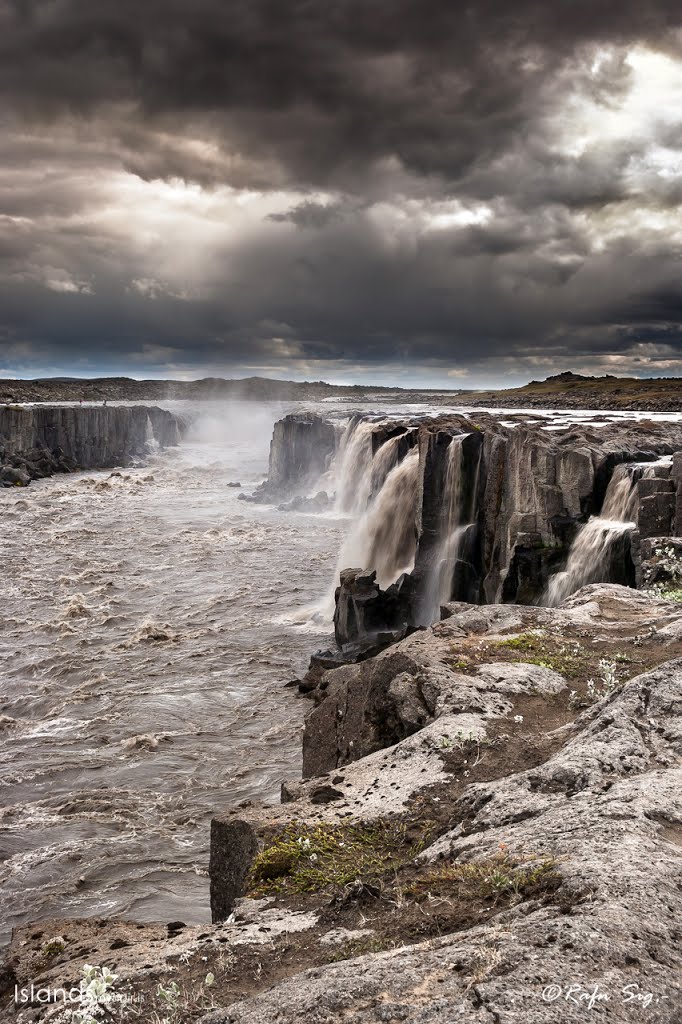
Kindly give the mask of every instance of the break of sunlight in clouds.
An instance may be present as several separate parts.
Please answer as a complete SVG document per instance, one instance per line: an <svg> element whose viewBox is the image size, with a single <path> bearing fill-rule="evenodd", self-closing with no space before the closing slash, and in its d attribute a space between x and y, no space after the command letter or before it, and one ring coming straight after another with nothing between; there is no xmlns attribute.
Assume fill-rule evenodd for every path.
<svg viewBox="0 0 682 1024"><path fill-rule="evenodd" d="M283 19L273 18L270 4L174 0L134 7L125 0L91 0L86 11L73 0L16 13L0 1L3 158L0 177L0 370L53 367L60 372L132 367L140 374L255 373L337 379L483 383L510 373L583 368L593 372L676 373L682 345L682 287L680 275L682 180L682 13L671 0L623 1L617 19L598 7L577 12L574 1L473 4L465 12L444 2L311 5L292 0Z"/></svg>
<svg viewBox="0 0 682 1024"><path fill-rule="evenodd" d="M573 157L579 157L592 147L600 148L618 142L624 142L631 146L639 142L655 145L655 139L660 130L678 125L682 108L682 62L672 57L637 46L622 57L614 51L601 51L590 68L596 84L613 62L622 60L628 83L624 96L615 97L597 91L591 95L588 90L569 93L565 103L554 114L557 133L557 149ZM662 161L665 151L657 146L658 159Z"/></svg>

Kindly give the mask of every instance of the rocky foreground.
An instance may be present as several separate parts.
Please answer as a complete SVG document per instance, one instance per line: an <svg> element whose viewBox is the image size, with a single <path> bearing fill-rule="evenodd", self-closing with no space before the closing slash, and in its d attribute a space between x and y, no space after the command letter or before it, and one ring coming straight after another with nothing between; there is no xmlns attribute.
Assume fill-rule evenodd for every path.
<svg viewBox="0 0 682 1024"><path fill-rule="evenodd" d="M65 1019L61 1005L39 1005L36 990L77 983L85 964L114 969L106 1019L233 1024L451 1022L458 1020L503 1024L595 1020L679 1022L682 1004L682 607L617 585L589 585L558 608L450 603L443 620L364 662L325 673L305 725L305 782L284 785L282 806L242 805L213 820L211 862L213 926L50 920L16 932L4 973L4 1020ZM33 984L34 1006L14 1002L14 985L20 1000Z"/></svg>

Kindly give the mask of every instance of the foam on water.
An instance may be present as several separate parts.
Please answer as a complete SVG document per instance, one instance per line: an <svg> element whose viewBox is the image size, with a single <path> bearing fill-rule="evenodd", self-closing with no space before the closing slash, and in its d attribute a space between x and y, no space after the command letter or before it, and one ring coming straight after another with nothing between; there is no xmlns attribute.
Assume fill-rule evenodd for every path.
<svg viewBox="0 0 682 1024"><path fill-rule="evenodd" d="M208 919L207 859L210 816L245 798L276 799L282 779L300 776L300 724L305 707L282 685L304 670L312 648L329 643L329 623L308 623L306 631L282 621L282 613L312 603L332 570L341 524L332 517L316 522L271 508L241 502L228 482L239 479L248 491L265 476L272 425L281 409L244 406L227 410L214 409L204 425L197 417L188 441L180 447L151 455L146 467L37 480L18 500L13 491L0 491L3 520L3 599L0 609L0 659L3 675L0 697L0 804L5 808L0 838L3 939L18 921L62 914L124 913L137 919Z"/></svg>

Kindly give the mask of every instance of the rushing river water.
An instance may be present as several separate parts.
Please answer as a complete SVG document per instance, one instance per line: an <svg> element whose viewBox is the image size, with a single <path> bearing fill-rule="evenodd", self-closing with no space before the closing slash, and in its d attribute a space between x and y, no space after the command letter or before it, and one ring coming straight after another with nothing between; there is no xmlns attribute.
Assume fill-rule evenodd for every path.
<svg viewBox="0 0 682 1024"><path fill-rule="evenodd" d="M264 477L273 422L293 406L204 406L182 446L153 455L143 467L63 476L33 483L27 491L1 490L2 562L0 617L0 925L0 942L8 939L12 925L49 916L123 915L139 920L209 920L207 864L210 816L246 798L276 799L282 779L300 777L300 731L307 704L283 684L304 672L311 650L330 641L331 626L311 613L328 599L338 561L374 545L378 533L369 521L349 533L349 517L331 512L315 516L240 501L230 482L239 481L247 492ZM573 412L546 414L549 430L592 416ZM424 406L395 408L390 413L426 411Z"/></svg>
<svg viewBox="0 0 682 1024"><path fill-rule="evenodd" d="M199 420L183 446L154 455L143 468L84 473L35 482L28 491L0 490L3 550L0 619L0 807L3 940L16 922L53 915L124 914L139 919L209 920L207 865L209 819L218 810L244 798L277 798L281 779L300 777L300 727L306 704L283 685L305 669L311 650L329 640L329 626L294 623L326 589L334 564L341 524L330 517L312 517L239 501L229 481L240 481L248 491L265 476L272 424L282 410L246 407Z"/></svg>

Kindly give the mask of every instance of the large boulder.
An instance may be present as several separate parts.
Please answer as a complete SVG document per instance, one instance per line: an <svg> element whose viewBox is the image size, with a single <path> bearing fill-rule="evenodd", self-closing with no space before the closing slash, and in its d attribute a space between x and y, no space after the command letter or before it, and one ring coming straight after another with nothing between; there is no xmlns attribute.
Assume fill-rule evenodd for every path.
<svg viewBox="0 0 682 1024"><path fill-rule="evenodd" d="M413 580L408 574L404 574L386 590L382 590L376 580L376 570L346 569L340 573L340 585L335 595L334 631L337 644L342 648L350 644L370 644L375 642L380 634L387 632L403 634L410 623L413 589Z"/></svg>
<svg viewBox="0 0 682 1024"><path fill-rule="evenodd" d="M0 468L0 486L6 487L17 486L27 486L31 481L31 477L24 469L5 466Z"/></svg>

